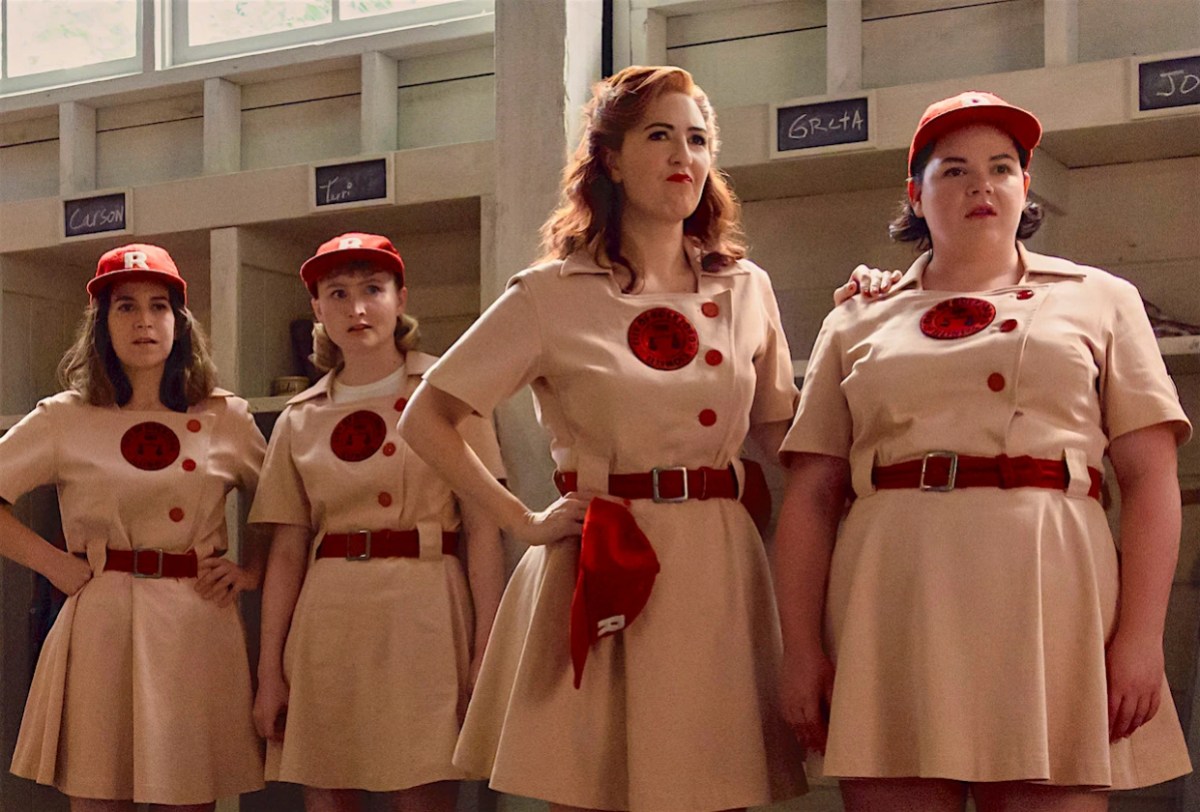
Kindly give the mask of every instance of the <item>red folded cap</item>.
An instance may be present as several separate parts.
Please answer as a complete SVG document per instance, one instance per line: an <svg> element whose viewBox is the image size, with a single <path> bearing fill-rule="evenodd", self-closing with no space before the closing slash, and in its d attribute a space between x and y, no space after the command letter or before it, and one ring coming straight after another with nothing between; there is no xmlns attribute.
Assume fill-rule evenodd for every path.
<svg viewBox="0 0 1200 812"><path fill-rule="evenodd" d="M575 687L579 689L590 646L602 637L618 632L632 623L647 604L660 565L652 545L627 508L610 500L595 498L589 503L583 526L577 580L571 604L570 644Z"/></svg>
<svg viewBox="0 0 1200 812"><path fill-rule="evenodd" d="M404 287L404 263L398 251L389 239L379 235L349 231L320 245L315 254L302 264L299 274L312 295L316 299L318 281L337 267L353 261L369 261L380 268L395 273L399 279L399 286Z"/></svg>
<svg viewBox="0 0 1200 812"><path fill-rule="evenodd" d="M103 290L118 282L140 279L163 283L178 290L182 294L186 305L186 285L169 253L161 247L148 244L129 244L108 251L100 257L95 275L85 286L93 301Z"/></svg>
<svg viewBox="0 0 1200 812"><path fill-rule="evenodd" d="M912 140L908 156L908 171L911 176L913 159L925 146L953 130L973 124L991 124L1008 133L1023 148L1030 154L1040 141L1042 130L1040 122L1032 113L1009 103L994 94L980 91L970 91L933 103L928 107L921 118Z"/></svg>

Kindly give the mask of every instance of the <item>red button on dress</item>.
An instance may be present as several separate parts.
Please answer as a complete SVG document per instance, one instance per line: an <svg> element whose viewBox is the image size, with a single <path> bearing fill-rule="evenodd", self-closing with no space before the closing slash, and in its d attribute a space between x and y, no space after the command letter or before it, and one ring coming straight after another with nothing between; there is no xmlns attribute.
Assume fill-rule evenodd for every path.
<svg viewBox="0 0 1200 812"><path fill-rule="evenodd" d="M391 494L387 492L380 492L378 495L378 501L381 506L385 508L391 506L393 500Z"/></svg>
<svg viewBox="0 0 1200 812"><path fill-rule="evenodd" d="M177 523L182 521L185 515L183 509L178 507L174 507L169 512L169 516L172 521Z"/></svg>
<svg viewBox="0 0 1200 812"><path fill-rule="evenodd" d="M183 470L189 472L193 472L196 468L196 462L192 459L188 458L183 460L182 465Z"/></svg>
<svg viewBox="0 0 1200 812"><path fill-rule="evenodd" d="M987 378L987 383L990 389L995 392L999 392L1003 390L1006 384L1004 376L999 373L993 373Z"/></svg>
<svg viewBox="0 0 1200 812"><path fill-rule="evenodd" d="M714 425L717 420L717 416L714 410L710 409L704 409L699 413L698 418L700 424L706 427Z"/></svg>
<svg viewBox="0 0 1200 812"><path fill-rule="evenodd" d="M400 398L395 401L394 406L395 411L399 412L403 411L407 404L407 398Z"/></svg>
<svg viewBox="0 0 1200 812"><path fill-rule="evenodd" d="M716 366L721 364L723 360L723 354L718 350L713 349L706 352L705 357L706 363L711 366Z"/></svg>
<svg viewBox="0 0 1200 812"><path fill-rule="evenodd" d="M1010 332L1016 329L1018 325L1017 319L1007 319L999 325L999 330L1002 332Z"/></svg>
<svg viewBox="0 0 1200 812"><path fill-rule="evenodd" d="M195 419L190 419L186 425L187 430L192 433L197 433L201 430L202 426L200 421Z"/></svg>
<svg viewBox="0 0 1200 812"><path fill-rule="evenodd" d="M714 302L706 302L701 306L701 311L703 315L710 318L714 318L718 316L720 312L720 309L718 304Z"/></svg>
<svg viewBox="0 0 1200 812"><path fill-rule="evenodd" d="M1028 289L1024 289L1017 291L1016 298L1020 300L1026 300L1031 299L1035 295L1033 291Z"/></svg>
<svg viewBox="0 0 1200 812"><path fill-rule="evenodd" d="M385 456L391 456L395 454L396 448L395 443L389 442L385 443L381 450Z"/></svg>

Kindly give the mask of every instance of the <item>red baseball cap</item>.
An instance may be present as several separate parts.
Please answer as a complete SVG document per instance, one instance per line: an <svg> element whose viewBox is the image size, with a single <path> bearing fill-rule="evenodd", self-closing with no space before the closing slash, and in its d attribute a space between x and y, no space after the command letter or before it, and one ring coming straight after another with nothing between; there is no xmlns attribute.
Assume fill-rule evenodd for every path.
<svg viewBox="0 0 1200 812"><path fill-rule="evenodd" d="M317 296L317 282L337 267L349 262L366 260L399 276L400 286L404 285L404 262L391 241L384 236L350 231L321 244L315 254L303 263L299 273L313 297Z"/></svg>
<svg viewBox="0 0 1200 812"><path fill-rule="evenodd" d="M908 155L908 173L913 174L913 158L929 144L955 129L972 124L991 124L1007 132L1023 148L1030 154L1040 141L1042 130L1040 122L1032 113L1009 103L991 93L979 91L969 91L931 104L925 111L913 136Z"/></svg>
<svg viewBox="0 0 1200 812"><path fill-rule="evenodd" d="M85 286L93 301L103 290L118 282L139 279L161 282L178 290L182 294L186 305L186 285L169 253L161 247L148 244L129 244L108 251L100 257L95 275Z"/></svg>
<svg viewBox="0 0 1200 812"><path fill-rule="evenodd" d="M615 634L631 624L646 605L660 567L655 551L627 508L608 499L594 498L588 506L583 525L577 579L571 605L570 630L570 646L574 672L574 686L579 687L590 647L602 637Z"/></svg>

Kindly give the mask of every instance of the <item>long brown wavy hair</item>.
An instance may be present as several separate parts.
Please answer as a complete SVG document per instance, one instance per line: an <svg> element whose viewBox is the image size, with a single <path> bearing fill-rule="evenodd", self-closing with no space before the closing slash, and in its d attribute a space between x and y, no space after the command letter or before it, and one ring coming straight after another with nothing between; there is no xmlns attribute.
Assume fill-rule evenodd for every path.
<svg viewBox="0 0 1200 812"><path fill-rule="evenodd" d="M132 385L115 352L107 324L112 290L112 285L99 293L86 309L77 330L75 340L58 365L58 380L64 388L79 392L89 404L100 406L125 406L133 396ZM172 287L166 287L175 322L174 343L166 361L159 393L160 401L171 410L182 412L209 397L216 385L216 371L204 331L185 305L182 293Z"/></svg>
<svg viewBox="0 0 1200 812"><path fill-rule="evenodd" d="M740 222L740 206L724 174L714 166L720 142L715 114L706 95L694 82L689 72L673 66L631 66L594 86L592 97L583 110L583 136L563 175L560 204L541 229L543 254L542 261L562 259L579 250L589 250L597 264L607 268L619 263L631 273L630 291L638 282L638 272L622 254L620 242L623 193L620 185L613 182L606 167L606 154L620 152L625 134L640 122L650 104L667 92L685 93L696 102L708 130L710 152L714 158L696 210L684 220L684 232L701 250L703 267L708 270L722 268L744 257L746 248Z"/></svg>

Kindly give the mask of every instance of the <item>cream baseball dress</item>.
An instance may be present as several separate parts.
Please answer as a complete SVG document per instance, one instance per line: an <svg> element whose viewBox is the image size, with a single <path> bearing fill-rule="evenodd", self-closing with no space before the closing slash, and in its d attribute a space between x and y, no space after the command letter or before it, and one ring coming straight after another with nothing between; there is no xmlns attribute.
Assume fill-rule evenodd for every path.
<svg viewBox="0 0 1200 812"><path fill-rule="evenodd" d="M41 650L11 767L14 774L54 786L69 796L169 804L198 804L262 787L262 758L251 715L251 686L243 628L236 603L223 607L198 595L193 578L135 578L130 572L104 571L107 548L194 552L202 560L227 548L225 496L233 487L253 494L266 445L242 400L220 390L185 413L89 406L77 392L65 392L45 400L0 439L0 497L10 503L39 485L56 484L68 551L86 555L94 577L66 601Z"/></svg>
<svg viewBox="0 0 1200 812"><path fill-rule="evenodd" d="M275 425L250 521L312 527L309 562L284 649L284 673L290 689L284 741L268 743L267 778L318 787L392 791L465 776L451 762L465 700L474 629L470 591L459 557L443 554L443 532L459 530L458 504L448 486L398 437L397 419L434 357L410 350L403 367L387 379L364 387L339 387L332 372L291 400ZM386 529L420 531L420 557L353 560L315 557L324 534ZM462 433L496 477L504 474L491 421L473 417Z"/></svg>
<svg viewBox="0 0 1200 812"><path fill-rule="evenodd" d="M848 458L856 497L833 550L825 618L827 645L836 667L825 773L842 777L941 777L975 782L1020 780L1121 789L1154 784L1190 771L1188 755L1166 681L1158 716L1124 740L1109 744L1104 650L1115 624L1119 586L1118 552L1099 501L1089 494L1089 468L1102 469L1102 458L1113 437L1166 422L1183 443L1191 431L1159 352L1135 287L1103 271L1019 249L1024 277L1016 286L976 294L922 290L921 279L930 254L922 255L883 302L852 301L827 316L807 370L799 412L782 449ZM947 492L874 489L871 470L943 449L976 456L1021 455L1065 461L1071 479L1067 490L980 487ZM986 301L995 307L994 321L973 335L938 341L922 333L921 318L933 307L958 295Z"/></svg>
<svg viewBox="0 0 1200 812"><path fill-rule="evenodd" d="M634 624L594 645L576 690L569 651L569 607L576 578L578 539L528 549L506 589L454 761L472 774L489 776L494 789L566 804L609 810L708 810L755 805L800 794L806 786L795 742L777 714L774 684L782 643L763 542L741 503L727 498L664 505L639 498L629 508L656 551L661 567L648 602ZM667 466L734 468L750 425L791 419L796 397L790 358L768 276L747 260L720 271L698 273L698 293L622 295L611 274L583 252L525 271L428 374L427 381L484 414L524 385L531 384L558 470L577 472L580 489L606 490L608 473L644 472Z"/></svg>

